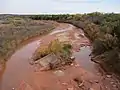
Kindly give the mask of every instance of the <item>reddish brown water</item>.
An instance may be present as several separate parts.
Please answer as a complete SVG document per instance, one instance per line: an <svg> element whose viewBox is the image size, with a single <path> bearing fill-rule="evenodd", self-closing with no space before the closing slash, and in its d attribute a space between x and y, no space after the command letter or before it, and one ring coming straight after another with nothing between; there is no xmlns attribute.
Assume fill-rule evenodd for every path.
<svg viewBox="0 0 120 90"><path fill-rule="evenodd" d="M7 62L4 68L3 72L0 73L0 90L12 90L12 88L16 88L20 86L21 82L26 82L34 88L34 90L39 90L41 84L42 88L45 87L45 88L48 87L48 89L41 89L44 90L64 90L64 88L60 85L58 81L67 81L71 78L70 77L74 76L78 74L80 77L80 75L85 72L81 69L77 69L73 67L68 68L67 71L64 72L68 73L62 78L62 80L54 75L53 72L35 72L35 68L33 68L33 66L29 64L29 61L32 56L32 55L40 44L40 38L42 41L41 45L43 42L45 45L46 41L47 43L55 37L54 34L52 37L52 34L61 33L67 31L65 30L70 30L74 27L71 25L64 25L66 26L64 28L69 26L69 28L64 30L64 29L60 31L60 30L56 31L49 35L47 35L41 38L40 37L27 41L27 45L25 42L25 45L16 51ZM80 51L79 52L75 52L74 55L76 57L76 61L80 64L80 68L81 66L85 71L95 74L93 73L99 72L96 65L92 62L91 63L89 53L90 55L91 51L90 47L82 47ZM89 74L85 74L85 77L89 78ZM26 90L24 89L19 89L22 90ZM75 90L77 90L76 88ZM103 88L102 90L104 90Z"/></svg>
<svg viewBox="0 0 120 90"><path fill-rule="evenodd" d="M29 63L29 57L30 59L32 55L38 46L38 44L39 40L32 42L31 43L26 45L20 49L15 52L11 57L6 64L6 66L4 72L3 72L1 77L0 78L1 78L0 83L0 90L11 90L13 88L17 87L17 85L19 85L21 81L22 80L26 80L27 77L31 74L32 74L33 69L32 69L30 64Z"/></svg>
<svg viewBox="0 0 120 90"><path fill-rule="evenodd" d="M75 56L76 60L76 62L80 64L80 66L87 70L88 71L93 72L91 73L95 73L99 72L99 66L93 62L92 63L90 55L91 53L91 47L89 46L83 46L85 47L81 47L79 52L76 52L72 54Z"/></svg>

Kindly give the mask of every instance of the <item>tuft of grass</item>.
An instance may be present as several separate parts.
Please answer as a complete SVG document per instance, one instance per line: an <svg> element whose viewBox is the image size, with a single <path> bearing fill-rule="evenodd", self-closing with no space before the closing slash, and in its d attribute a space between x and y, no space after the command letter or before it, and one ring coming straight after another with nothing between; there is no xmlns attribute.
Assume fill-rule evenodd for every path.
<svg viewBox="0 0 120 90"><path fill-rule="evenodd" d="M57 54L57 53L62 51L63 47L61 41L60 43L58 39L57 39L55 40L54 40L49 44L48 49L49 51L55 54Z"/></svg>

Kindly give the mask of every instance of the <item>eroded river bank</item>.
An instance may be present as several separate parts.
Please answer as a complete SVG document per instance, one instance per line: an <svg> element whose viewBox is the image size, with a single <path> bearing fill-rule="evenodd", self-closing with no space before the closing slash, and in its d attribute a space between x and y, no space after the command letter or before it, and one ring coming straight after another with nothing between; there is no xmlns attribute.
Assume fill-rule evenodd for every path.
<svg viewBox="0 0 120 90"><path fill-rule="evenodd" d="M101 68L90 60L91 47L88 38L85 37L83 31L69 24L65 24L61 23L54 31L49 34L41 37L37 37L31 40L26 41L23 46L18 49L9 59L5 65L3 70L0 73L0 90L120 90L119 85L120 87L119 81L111 75L107 75L103 72L102 72ZM70 41L73 47L73 56L75 56L75 62L73 62L70 66L66 66L59 69L60 70L40 71L40 67L37 65L31 65L30 62L32 56L36 49L40 46L48 45L48 43L52 40L56 39L56 38L62 41Z"/></svg>

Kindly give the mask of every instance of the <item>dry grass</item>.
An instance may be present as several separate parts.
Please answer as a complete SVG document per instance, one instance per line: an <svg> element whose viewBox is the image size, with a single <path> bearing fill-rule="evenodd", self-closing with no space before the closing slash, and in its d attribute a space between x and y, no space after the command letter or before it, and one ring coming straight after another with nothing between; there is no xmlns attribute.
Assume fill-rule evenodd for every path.
<svg viewBox="0 0 120 90"><path fill-rule="evenodd" d="M21 18L10 18L6 21L4 21L9 23L5 24L3 23L1 24L0 25L0 57L1 61L3 59L5 59L12 54L21 42L30 38L36 36L48 33L49 32L53 29L54 29L54 25L53 22L46 21L44 22L45 21L40 21L32 20L25 18L27 19Z"/></svg>

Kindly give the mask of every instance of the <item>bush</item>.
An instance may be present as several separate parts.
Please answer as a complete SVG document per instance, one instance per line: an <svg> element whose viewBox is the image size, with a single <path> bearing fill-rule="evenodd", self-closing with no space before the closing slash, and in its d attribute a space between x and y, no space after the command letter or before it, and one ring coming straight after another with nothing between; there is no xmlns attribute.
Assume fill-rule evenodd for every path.
<svg viewBox="0 0 120 90"><path fill-rule="evenodd" d="M57 54L57 53L62 51L62 46L63 48L61 41L60 43L58 39L55 40L51 41L51 42L48 46L49 51L55 54Z"/></svg>
<svg viewBox="0 0 120 90"><path fill-rule="evenodd" d="M57 39L52 41L51 42L48 46L41 47L41 46L38 48L34 54L32 59L35 61L49 54L53 53L59 57L66 60L69 59L69 58L71 54L71 50L72 46L69 44L64 44L58 41L60 40Z"/></svg>

